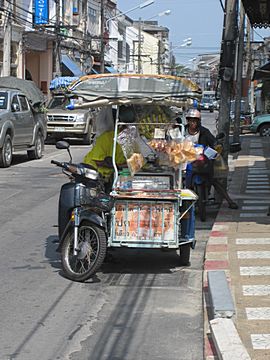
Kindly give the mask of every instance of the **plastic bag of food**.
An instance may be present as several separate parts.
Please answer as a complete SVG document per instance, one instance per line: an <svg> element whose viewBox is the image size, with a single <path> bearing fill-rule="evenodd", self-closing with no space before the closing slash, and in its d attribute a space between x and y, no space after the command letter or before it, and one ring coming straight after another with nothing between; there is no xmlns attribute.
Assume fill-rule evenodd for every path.
<svg viewBox="0 0 270 360"><path fill-rule="evenodd" d="M129 169L132 176L136 173L144 166L145 162L145 160L141 153L133 153L131 157L127 159L127 164Z"/></svg>

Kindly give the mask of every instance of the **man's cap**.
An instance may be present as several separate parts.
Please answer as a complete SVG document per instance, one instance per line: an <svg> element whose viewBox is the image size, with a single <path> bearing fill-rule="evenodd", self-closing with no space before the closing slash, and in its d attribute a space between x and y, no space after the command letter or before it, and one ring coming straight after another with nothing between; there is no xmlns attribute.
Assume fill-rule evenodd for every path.
<svg viewBox="0 0 270 360"><path fill-rule="evenodd" d="M189 119L193 119L191 118L201 120L201 114L199 110L195 109L190 109L186 115L186 119L188 120Z"/></svg>

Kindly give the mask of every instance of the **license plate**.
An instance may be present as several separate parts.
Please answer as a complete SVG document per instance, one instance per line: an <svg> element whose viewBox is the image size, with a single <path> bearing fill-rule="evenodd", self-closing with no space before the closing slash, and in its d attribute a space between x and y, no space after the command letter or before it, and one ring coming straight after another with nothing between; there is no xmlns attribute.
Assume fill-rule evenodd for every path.
<svg viewBox="0 0 270 360"><path fill-rule="evenodd" d="M65 127L55 127L54 130L56 132L65 132Z"/></svg>

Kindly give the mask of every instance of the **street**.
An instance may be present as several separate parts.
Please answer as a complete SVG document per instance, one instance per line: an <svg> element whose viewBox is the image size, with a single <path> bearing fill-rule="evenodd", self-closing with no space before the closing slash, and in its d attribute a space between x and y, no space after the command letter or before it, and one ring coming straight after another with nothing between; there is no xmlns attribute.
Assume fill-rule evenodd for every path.
<svg viewBox="0 0 270 360"><path fill-rule="evenodd" d="M74 360L129 359L203 360L202 274L205 246L218 209L209 205L207 220L204 224L197 220L196 231L197 245L191 256L191 266L186 268L178 266L179 258L175 252L120 250L113 251L111 258L91 280L83 284L71 282L63 277L57 247L57 205L60 186L68 180L59 169L50 164L51 159L62 161L69 159L65 150L58 150L52 145L46 145L45 155L41 160L29 161L25 155L14 156L14 162L10 168L0 169L1 247L0 263L1 269L1 322L0 359L41 360L69 359ZM71 149L74 162L80 161L88 147L75 142ZM203 125L209 127L214 125L215 114L203 112Z"/></svg>

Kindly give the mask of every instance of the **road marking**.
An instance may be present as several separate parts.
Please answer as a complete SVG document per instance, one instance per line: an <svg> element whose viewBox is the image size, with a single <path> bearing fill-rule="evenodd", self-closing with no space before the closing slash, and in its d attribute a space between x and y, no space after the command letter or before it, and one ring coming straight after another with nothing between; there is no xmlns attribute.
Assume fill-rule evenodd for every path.
<svg viewBox="0 0 270 360"><path fill-rule="evenodd" d="M270 275L270 266L248 266L246 267L240 267L240 275L243 276L266 276Z"/></svg>
<svg viewBox="0 0 270 360"><path fill-rule="evenodd" d="M246 190L245 193L261 193L270 194L270 191L264 190Z"/></svg>
<svg viewBox="0 0 270 360"><path fill-rule="evenodd" d="M236 244L239 245L246 245L261 244L265 245L269 244L270 246L270 238L237 238L236 240Z"/></svg>
<svg viewBox="0 0 270 360"><path fill-rule="evenodd" d="M264 181L264 180L262 181L258 180L256 181L252 180L248 180L247 183L247 185L269 185L269 181Z"/></svg>
<svg viewBox="0 0 270 360"><path fill-rule="evenodd" d="M268 186L258 184L256 185L248 185L247 184L246 189L251 190L255 189L264 190L262 189L268 190L270 187Z"/></svg>
<svg viewBox="0 0 270 360"><path fill-rule="evenodd" d="M247 181L256 179L259 180L268 180L269 176L268 178L268 175L255 175L251 174L247 176Z"/></svg>
<svg viewBox="0 0 270 360"><path fill-rule="evenodd" d="M269 200L261 199L255 200L251 199L250 199L243 200L243 203L246 204L265 204L265 203L270 205L270 198Z"/></svg>
<svg viewBox="0 0 270 360"><path fill-rule="evenodd" d="M243 285L242 287L244 296L265 296L270 295L270 285Z"/></svg>
<svg viewBox="0 0 270 360"><path fill-rule="evenodd" d="M270 320L270 307L254 307L250 308L246 308L246 313L248 320Z"/></svg>
<svg viewBox="0 0 270 360"><path fill-rule="evenodd" d="M251 211L258 210L263 210L267 211L269 207L267 206L242 206L242 208L240 209L245 210L253 210Z"/></svg>
<svg viewBox="0 0 270 360"><path fill-rule="evenodd" d="M238 259L270 259L270 251L237 251L237 255Z"/></svg>
<svg viewBox="0 0 270 360"><path fill-rule="evenodd" d="M251 334L251 339L252 345L254 350L266 350L270 349L270 334Z"/></svg>
<svg viewBox="0 0 270 360"><path fill-rule="evenodd" d="M265 217L268 215L265 213L240 213L240 218L247 218L252 217L250 218L258 217L263 218L261 217Z"/></svg>

